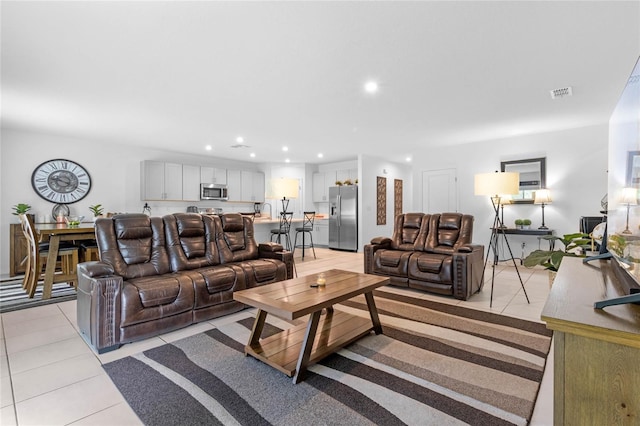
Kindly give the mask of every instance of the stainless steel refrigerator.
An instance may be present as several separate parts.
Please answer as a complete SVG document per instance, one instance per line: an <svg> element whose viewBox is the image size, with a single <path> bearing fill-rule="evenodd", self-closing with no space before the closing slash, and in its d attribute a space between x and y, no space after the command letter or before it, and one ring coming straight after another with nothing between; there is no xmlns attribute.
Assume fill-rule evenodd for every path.
<svg viewBox="0 0 640 426"><path fill-rule="evenodd" d="M352 251L358 251L358 197L357 186L353 185L345 186L329 187L329 248Z"/></svg>

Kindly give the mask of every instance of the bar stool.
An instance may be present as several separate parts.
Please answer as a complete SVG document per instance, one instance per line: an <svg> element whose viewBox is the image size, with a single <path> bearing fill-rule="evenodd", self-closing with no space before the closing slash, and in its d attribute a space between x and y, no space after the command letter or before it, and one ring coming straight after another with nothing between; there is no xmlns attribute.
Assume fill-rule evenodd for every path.
<svg viewBox="0 0 640 426"><path fill-rule="evenodd" d="M290 239L290 232L293 215L293 212L280 212L279 228L270 230L271 236L270 240L273 242L275 237L276 242L282 244L281 239L284 234L285 242L285 250L292 251L292 245Z"/></svg>
<svg viewBox="0 0 640 426"><path fill-rule="evenodd" d="M293 253L295 254L295 248L302 248L302 259L304 259L305 253L305 248L311 248L315 259L316 257L314 245L312 235L315 216L315 210L310 212L303 212L304 215L302 227L296 228L296 232L295 236ZM297 241L299 233L302 233L302 244L298 245ZM309 234L310 243L308 244L305 243L305 234Z"/></svg>

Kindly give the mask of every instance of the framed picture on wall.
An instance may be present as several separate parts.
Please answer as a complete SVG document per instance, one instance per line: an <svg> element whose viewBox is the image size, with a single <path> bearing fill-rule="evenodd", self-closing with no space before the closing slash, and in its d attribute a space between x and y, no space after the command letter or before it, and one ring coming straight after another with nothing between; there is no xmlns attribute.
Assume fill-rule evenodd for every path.
<svg viewBox="0 0 640 426"><path fill-rule="evenodd" d="M631 187L640 188L640 151L628 151L627 165L626 176L626 186Z"/></svg>

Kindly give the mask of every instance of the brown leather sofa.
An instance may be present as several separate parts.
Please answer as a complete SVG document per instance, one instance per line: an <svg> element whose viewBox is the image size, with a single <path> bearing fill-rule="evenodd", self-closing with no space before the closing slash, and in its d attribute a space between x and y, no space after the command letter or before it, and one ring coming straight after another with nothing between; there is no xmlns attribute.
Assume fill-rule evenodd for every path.
<svg viewBox="0 0 640 426"><path fill-rule="evenodd" d="M293 256L278 243L255 244L252 219L236 214L210 216L193 213L179 213L161 217L149 217L143 214L124 214L96 220L96 237L101 261L81 263L78 267L77 319L80 332L95 350L100 353L119 348L123 343L139 340L244 309L245 305L233 300L234 291L293 278Z"/></svg>
<svg viewBox="0 0 640 426"><path fill-rule="evenodd" d="M364 247L364 269L366 273L389 276L391 285L413 288L466 300L483 287L484 246L472 244L473 224L473 216L456 213L429 214L419 213L408 213L396 216L392 238L377 237Z"/></svg>

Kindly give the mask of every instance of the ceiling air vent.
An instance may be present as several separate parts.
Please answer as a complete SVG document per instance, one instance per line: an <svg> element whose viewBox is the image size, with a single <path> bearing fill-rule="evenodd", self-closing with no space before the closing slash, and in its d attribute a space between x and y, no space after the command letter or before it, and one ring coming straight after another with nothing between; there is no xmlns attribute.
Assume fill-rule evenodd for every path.
<svg viewBox="0 0 640 426"><path fill-rule="evenodd" d="M234 148L250 148L250 146L243 144L234 144L236 145L232 145L229 147Z"/></svg>
<svg viewBox="0 0 640 426"><path fill-rule="evenodd" d="M566 96L572 96L572 87L570 86L568 87L561 88L555 89L550 91L551 98L554 99L562 98Z"/></svg>

